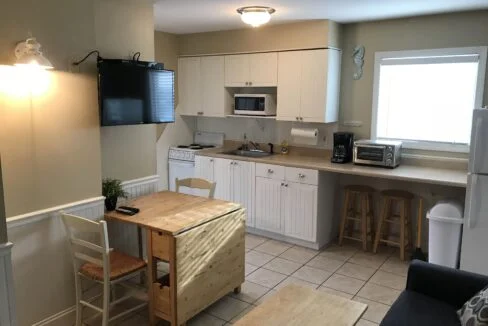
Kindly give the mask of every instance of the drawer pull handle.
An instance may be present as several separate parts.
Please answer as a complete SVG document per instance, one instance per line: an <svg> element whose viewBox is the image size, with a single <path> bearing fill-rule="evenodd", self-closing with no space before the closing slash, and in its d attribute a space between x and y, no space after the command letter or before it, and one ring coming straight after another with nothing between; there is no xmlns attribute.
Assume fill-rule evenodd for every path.
<svg viewBox="0 0 488 326"><path fill-rule="evenodd" d="M271 169L268 169L268 173L271 174L275 172Z"/></svg>
<svg viewBox="0 0 488 326"><path fill-rule="evenodd" d="M158 232L158 235L161 236L164 234L162 232Z"/></svg>

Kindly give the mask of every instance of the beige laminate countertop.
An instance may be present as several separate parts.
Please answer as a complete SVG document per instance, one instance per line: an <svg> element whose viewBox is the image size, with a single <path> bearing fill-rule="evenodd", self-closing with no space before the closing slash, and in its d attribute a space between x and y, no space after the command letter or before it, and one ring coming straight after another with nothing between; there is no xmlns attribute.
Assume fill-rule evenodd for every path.
<svg viewBox="0 0 488 326"><path fill-rule="evenodd" d="M291 154L287 155L275 154L271 156L260 158L254 158L223 154L224 149L220 148L200 150L197 155L243 161L250 161L258 163L273 164L292 167L312 169L343 174L355 175L407 181L466 188L467 184L467 172L462 170L457 170L427 167L411 165L401 165L397 168L393 169L355 165L351 163L345 164L340 164L330 163L330 156L303 155Z"/></svg>

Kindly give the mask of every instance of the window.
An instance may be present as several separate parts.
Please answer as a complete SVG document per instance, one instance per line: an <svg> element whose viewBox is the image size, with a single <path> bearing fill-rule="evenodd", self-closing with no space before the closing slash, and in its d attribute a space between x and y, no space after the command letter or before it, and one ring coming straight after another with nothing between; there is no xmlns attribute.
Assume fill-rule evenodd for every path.
<svg viewBox="0 0 488 326"><path fill-rule="evenodd" d="M462 48L410 51L380 52L375 54L375 66L372 129L372 139L402 140L404 148L467 152L469 148L472 114L474 108L481 108L486 67L487 46L486 47Z"/></svg>

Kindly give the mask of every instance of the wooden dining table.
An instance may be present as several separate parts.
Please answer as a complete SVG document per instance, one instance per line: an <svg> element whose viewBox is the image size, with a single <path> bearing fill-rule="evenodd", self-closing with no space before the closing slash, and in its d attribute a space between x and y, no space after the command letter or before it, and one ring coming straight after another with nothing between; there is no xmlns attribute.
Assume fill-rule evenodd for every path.
<svg viewBox="0 0 488 326"><path fill-rule="evenodd" d="M162 191L131 200L125 205L141 209L138 214L131 216L112 211L105 214L105 219L136 225L146 232L148 271L147 279L150 314L150 325L154 325L157 317L166 320L173 325L183 325L191 318L230 292L239 292L244 279L245 237L245 210L240 204L218 200L166 191ZM157 261L163 261L169 263L169 274L157 279Z"/></svg>

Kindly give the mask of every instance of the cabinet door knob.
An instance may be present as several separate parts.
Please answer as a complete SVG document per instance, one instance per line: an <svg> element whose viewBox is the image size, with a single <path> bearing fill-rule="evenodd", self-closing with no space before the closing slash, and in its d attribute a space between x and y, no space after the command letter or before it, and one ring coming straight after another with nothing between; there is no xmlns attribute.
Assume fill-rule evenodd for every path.
<svg viewBox="0 0 488 326"><path fill-rule="evenodd" d="M283 185L286 187L288 187L288 184Z"/></svg>
<svg viewBox="0 0 488 326"><path fill-rule="evenodd" d="M250 82L245 82L246 87L249 83Z"/></svg>
<svg viewBox="0 0 488 326"><path fill-rule="evenodd" d="M252 85L252 82L249 82L249 85Z"/></svg>
<svg viewBox="0 0 488 326"><path fill-rule="evenodd" d="M296 117L297 122L299 119L299 117Z"/></svg>
<svg viewBox="0 0 488 326"><path fill-rule="evenodd" d="M238 162L234 162L234 165L238 165Z"/></svg>
<svg viewBox="0 0 488 326"><path fill-rule="evenodd" d="M284 186L284 183L281 183L281 186Z"/></svg>
<svg viewBox="0 0 488 326"><path fill-rule="evenodd" d="M303 121L303 117L300 117L300 121Z"/></svg>
<svg viewBox="0 0 488 326"><path fill-rule="evenodd" d="M214 162L214 159L210 159L210 162Z"/></svg>
<svg viewBox="0 0 488 326"><path fill-rule="evenodd" d="M268 169L268 173L271 174L275 172L271 169Z"/></svg>
<svg viewBox="0 0 488 326"><path fill-rule="evenodd" d="M306 178L305 177L305 175L300 173L298 174L300 175L298 175L300 179Z"/></svg>

